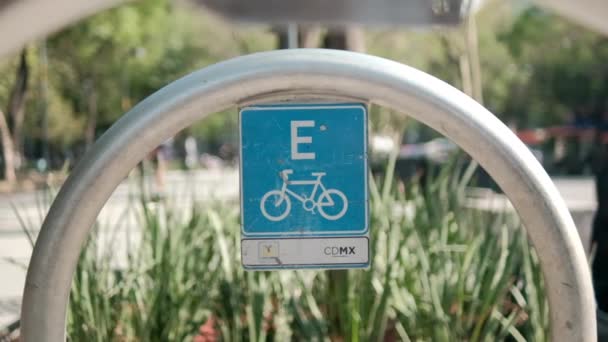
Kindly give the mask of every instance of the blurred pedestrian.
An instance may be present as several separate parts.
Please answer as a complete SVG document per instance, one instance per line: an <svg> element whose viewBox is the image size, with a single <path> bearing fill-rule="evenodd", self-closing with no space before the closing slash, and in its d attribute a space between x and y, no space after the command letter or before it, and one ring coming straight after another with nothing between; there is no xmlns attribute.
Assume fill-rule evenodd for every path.
<svg viewBox="0 0 608 342"><path fill-rule="evenodd" d="M193 136L189 136L184 140L185 158L185 164L188 169L193 169L197 167L199 163L198 154L198 149L196 140Z"/></svg>
<svg viewBox="0 0 608 342"><path fill-rule="evenodd" d="M155 186L151 198L153 201L157 201L165 197L166 176L168 165L167 165L171 155L171 150L173 142L173 139L169 139L158 146L151 152L150 157L153 166L155 177Z"/></svg>

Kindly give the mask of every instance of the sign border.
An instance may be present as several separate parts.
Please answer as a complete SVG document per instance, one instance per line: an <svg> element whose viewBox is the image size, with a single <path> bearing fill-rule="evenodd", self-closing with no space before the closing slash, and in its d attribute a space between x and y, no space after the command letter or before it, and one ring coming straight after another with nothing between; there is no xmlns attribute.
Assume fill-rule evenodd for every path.
<svg viewBox="0 0 608 342"><path fill-rule="evenodd" d="M367 103L358 103L352 102L336 103L328 102L320 104L314 103L309 104L303 103L295 103L291 104L287 103L251 105L239 108L238 115L239 147L239 190L240 204L241 234L246 237L273 238L301 236L302 237L341 237L352 236L353 234L364 235L369 232L369 188L368 179L369 175L368 154L368 113L369 111ZM269 110L304 109L332 109L337 108L356 108L362 110L364 118L363 122L364 140L364 167L365 171L364 182L365 210L364 228L362 230L344 231L306 232L294 231L296 232L270 233L266 232L260 233L249 233L245 232L244 210L243 205L244 201L243 194L243 176L242 123L242 115L244 110L250 110L254 111Z"/></svg>
<svg viewBox="0 0 608 342"><path fill-rule="evenodd" d="M241 248L240 250L241 264L244 269L248 271L280 270L314 269L366 269L370 267L372 259L370 237L367 235L362 235L360 236L353 236L352 238L363 238L367 240L367 262L363 263L328 263L316 264L312 263L308 264L304 264L258 265L251 265L253 264L245 265L243 262L243 255L242 244L244 240L255 241L262 241L267 239L258 237L241 239ZM332 239L328 237L321 237L306 236L302 237L295 237L275 238L275 240L293 240L316 239L323 238ZM351 238L348 236L336 236L335 239L342 239Z"/></svg>

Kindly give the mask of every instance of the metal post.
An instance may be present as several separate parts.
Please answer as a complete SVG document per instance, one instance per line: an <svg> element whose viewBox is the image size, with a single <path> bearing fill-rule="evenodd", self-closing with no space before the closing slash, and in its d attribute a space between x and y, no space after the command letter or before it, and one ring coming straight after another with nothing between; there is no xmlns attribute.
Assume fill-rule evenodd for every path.
<svg viewBox="0 0 608 342"><path fill-rule="evenodd" d="M298 25L295 23L289 23L287 26L287 48L289 49L293 49L298 48L299 44L299 38L298 40L299 32Z"/></svg>
<svg viewBox="0 0 608 342"><path fill-rule="evenodd" d="M74 170L59 193L44 223L35 247L28 271L22 309L23 341L63 341L65 337L66 309L73 274L81 249L98 214L110 195L133 167L152 149L177 132L212 113L240 104L266 98L297 99L303 95L324 97L343 96L367 100L411 116L435 129L459 145L484 167L509 197L520 216L537 251L543 271L549 302L552 339L556 341L596 341L595 309L591 279L581 241L565 204L549 177L525 145L501 122L487 110L455 88L418 70L384 59L351 52L339 51L295 49L261 53L237 58L208 67L183 78L165 87L137 105L104 134Z"/></svg>

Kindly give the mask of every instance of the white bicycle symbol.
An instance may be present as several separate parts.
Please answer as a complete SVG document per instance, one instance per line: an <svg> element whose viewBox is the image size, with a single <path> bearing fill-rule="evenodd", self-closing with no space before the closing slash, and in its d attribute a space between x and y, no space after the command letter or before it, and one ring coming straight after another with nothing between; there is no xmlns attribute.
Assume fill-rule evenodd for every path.
<svg viewBox="0 0 608 342"><path fill-rule="evenodd" d="M260 208L263 215L270 221L281 221L290 213L291 207L291 201L288 195L290 195L301 202L304 210L314 213L316 207L321 215L328 220L336 220L344 216L348 208L348 202L346 197L343 192L335 189L327 189L320 180L327 173L323 172L314 172L310 174L314 177L318 177L314 180L307 180L289 181L288 176L293 173L293 170L284 170L279 173L283 183L281 190L272 190L266 193L262 198L260 202ZM287 185L313 185L314 187L309 197L302 196L289 189ZM272 215L268 213L266 206L271 205L277 208L284 204L284 208L278 209L278 215ZM329 214L326 210L330 208L341 208L335 205L341 205L342 209L336 214ZM320 195L315 199L318 189L322 189Z"/></svg>

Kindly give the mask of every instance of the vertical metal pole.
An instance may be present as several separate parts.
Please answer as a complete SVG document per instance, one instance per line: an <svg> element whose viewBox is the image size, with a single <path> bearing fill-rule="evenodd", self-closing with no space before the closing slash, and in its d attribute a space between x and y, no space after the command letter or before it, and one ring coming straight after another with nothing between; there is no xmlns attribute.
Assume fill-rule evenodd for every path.
<svg viewBox="0 0 608 342"><path fill-rule="evenodd" d="M295 23L289 23L287 27L287 37L288 43L287 45L288 49L295 49L299 47L298 36L298 25Z"/></svg>

